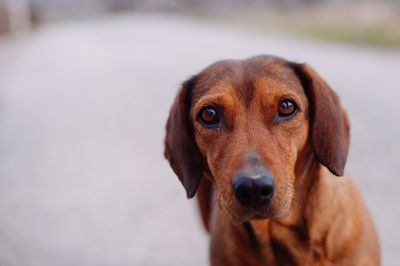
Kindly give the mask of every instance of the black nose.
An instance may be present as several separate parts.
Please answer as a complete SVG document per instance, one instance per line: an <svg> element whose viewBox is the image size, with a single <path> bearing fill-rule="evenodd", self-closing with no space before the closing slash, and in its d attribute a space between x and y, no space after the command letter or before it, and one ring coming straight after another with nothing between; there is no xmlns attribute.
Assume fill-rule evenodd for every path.
<svg viewBox="0 0 400 266"><path fill-rule="evenodd" d="M267 172L262 173L264 174L257 177L239 176L235 177L233 184L233 188L235 195L237 199L242 205L256 209L260 208L268 203L272 197L274 193L274 180L272 176Z"/></svg>

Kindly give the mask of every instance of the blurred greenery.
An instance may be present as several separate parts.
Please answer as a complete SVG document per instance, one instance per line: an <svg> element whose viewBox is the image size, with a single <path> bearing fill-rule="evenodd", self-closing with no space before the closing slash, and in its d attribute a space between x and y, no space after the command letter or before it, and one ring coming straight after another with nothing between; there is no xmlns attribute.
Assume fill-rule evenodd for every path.
<svg viewBox="0 0 400 266"><path fill-rule="evenodd" d="M254 9L206 11L196 10L186 13L193 17L202 20L212 21L222 23L229 26L238 27L271 33L271 32L297 35L302 37L319 39L322 40L383 47L400 48L400 9L394 7L385 3L371 2L367 2L363 4L328 6L320 6L304 8L298 8L290 10L275 9Z"/></svg>
<svg viewBox="0 0 400 266"><path fill-rule="evenodd" d="M317 39L332 41L337 41L349 43L362 44L376 45L381 46L396 47L400 47L400 35L393 34L378 30L368 30L357 32L349 30L338 29L325 27L315 26L307 26L289 25L288 30L293 33L300 36L316 38Z"/></svg>

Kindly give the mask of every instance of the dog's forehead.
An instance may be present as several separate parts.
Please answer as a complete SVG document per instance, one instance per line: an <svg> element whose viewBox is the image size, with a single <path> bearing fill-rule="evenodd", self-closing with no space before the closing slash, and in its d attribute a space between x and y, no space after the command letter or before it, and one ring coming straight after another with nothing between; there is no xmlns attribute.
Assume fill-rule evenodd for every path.
<svg viewBox="0 0 400 266"><path fill-rule="evenodd" d="M259 56L243 60L229 60L219 61L208 67L197 75L196 84L192 94L192 100L195 102L212 90L224 88L231 93L234 93L248 105L252 98L259 84L279 84L299 94L304 94L303 88L299 79L292 67L293 63L287 61L279 57L267 56Z"/></svg>

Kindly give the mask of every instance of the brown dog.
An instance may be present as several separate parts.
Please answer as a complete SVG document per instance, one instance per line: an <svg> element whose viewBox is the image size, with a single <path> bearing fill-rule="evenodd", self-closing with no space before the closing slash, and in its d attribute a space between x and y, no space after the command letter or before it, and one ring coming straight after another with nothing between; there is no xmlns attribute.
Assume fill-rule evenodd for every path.
<svg viewBox="0 0 400 266"><path fill-rule="evenodd" d="M177 96L171 110L166 129L165 155L186 190L188 198L193 197L197 190L203 222L211 235L211 265L380 265L380 251L377 237L371 218L349 176L337 177L343 175L349 144L349 122L337 96L317 73L307 65L288 62L280 58L269 56L259 56L241 61L219 61L184 83Z"/></svg>

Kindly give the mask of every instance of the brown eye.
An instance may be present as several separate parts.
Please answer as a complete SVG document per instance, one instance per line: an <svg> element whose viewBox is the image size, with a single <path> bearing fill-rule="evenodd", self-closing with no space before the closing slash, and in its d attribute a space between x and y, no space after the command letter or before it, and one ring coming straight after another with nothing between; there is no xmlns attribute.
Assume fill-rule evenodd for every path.
<svg viewBox="0 0 400 266"><path fill-rule="evenodd" d="M203 125L208 126L218 126L220 122L219 116L217 112L214 108L210 107L205 107L201 109L199 113L199 120Z"/></svg>
<svg viewBox="0 0 400 266"><path fill-rule="evenodd" d="M280 114L278 115L283 117L292 115L296 110L297 107L296 106L295 102L291 100L284 100L280 102L278 112Z"/></svg>

